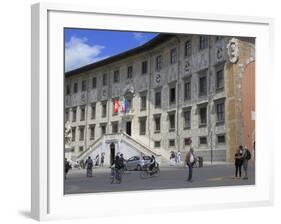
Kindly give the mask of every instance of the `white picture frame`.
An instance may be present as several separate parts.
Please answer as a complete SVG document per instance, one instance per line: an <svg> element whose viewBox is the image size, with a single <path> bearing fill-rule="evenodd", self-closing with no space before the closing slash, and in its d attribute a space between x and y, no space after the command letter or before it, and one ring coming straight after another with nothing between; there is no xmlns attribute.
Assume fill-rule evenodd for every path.
<svg viewBox="0 0 281 224"><path fill-rule="evenodd" d="M117 9L98 9L92 6L67 5L43 3L32 5L32 165L31 212L33 219L44 220L67 218L95 217L145 213L161 213L175 211L181 212L190 209L197 209L268 205L273 204L273 147L262 136L270 112L267 108L267 91L270 92L270 86L264 74L270 74L271 68L269 59L273 48L273 20L269 18L223 15L183 12L152 11ZM110 29L162 32L208 34L218 35L249 36L256 37L256 84L257 112L255 116L257 129L256 134L258 141L256 163L256 182L255 186L219 187L149 191L68 195L63 195L63 82L63 51L63 27ZM138 205L126 209L116 208L115 204L121 200L126 201L127 204L132 204L135 200L139 201ZM181 197L180 201L174 199ZM98 201L97 205L92 201Z"/></svg>

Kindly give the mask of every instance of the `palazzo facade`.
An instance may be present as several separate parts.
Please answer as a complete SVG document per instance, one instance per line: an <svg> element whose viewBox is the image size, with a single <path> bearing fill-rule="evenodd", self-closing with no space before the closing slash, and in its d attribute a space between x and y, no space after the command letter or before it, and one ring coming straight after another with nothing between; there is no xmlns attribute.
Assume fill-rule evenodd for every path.
<svg viewBox="0 0 281 224"><path fill-rule="evenodd" d="M253 79L244 79L246 67L250 64L254 65L255 57L255 39L251 38L201 35L182 35L160 34L153 39L141 46L92 64L65 73L65 121L69 122L72 131L71 148L72 159L83 159L89 155L95 156L102 153L106 154L106 162L110 163L116 153L123 153L126 158L139 154L155 154L163 160L168 160L171 151L181 151L183 155L193 146L196 156L202 156L205 161L232 161L237 145L254 142L254 133L244 133L246 132L254 132L254 128L245 128L245 113L243 105L244 99L250 97L247 80ZM117 99L120 105L125 98L128 104L127 112L114 111L114 104ZM253 108L247 109L254 114ZM244 136L252 136L246 140ZM242 92L245 88L247 93Z"/></svg>

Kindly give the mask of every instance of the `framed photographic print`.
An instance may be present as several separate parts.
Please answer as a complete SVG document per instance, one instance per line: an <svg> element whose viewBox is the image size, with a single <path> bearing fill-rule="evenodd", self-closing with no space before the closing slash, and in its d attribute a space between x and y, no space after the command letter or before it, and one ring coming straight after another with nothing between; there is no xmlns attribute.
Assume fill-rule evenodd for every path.
<svg viewBox="0 0 281 224"><path fill-rule="evenodd" d="M32 200L32 217L39 220L62 218L95 217L110 215L174 211L184 211L188 209L196 209L262 205L271 204L273 200L271 151L262 132L268 112L264 107L267 103L266 90L270 88L266 80L270 75L270 57L272 46L272 19L177 12L112 10L70 5L40 4L32 5ZM127 206L126 211L114 205L121 199Z"/></svg>

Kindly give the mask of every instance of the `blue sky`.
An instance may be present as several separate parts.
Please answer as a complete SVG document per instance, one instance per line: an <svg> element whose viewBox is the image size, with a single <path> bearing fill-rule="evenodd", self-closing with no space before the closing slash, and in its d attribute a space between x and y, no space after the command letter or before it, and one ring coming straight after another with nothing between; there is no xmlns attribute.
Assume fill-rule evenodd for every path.
<svg viewBox="0 0 281 224"><path fill-rule="evenodd" d="M101 30L79 29L70 29L68 28L64 30L65 56L65 66L66 72L83 66L91 63L96 62L125 51L134 48L143 44L155 37L158 33L131 32L111 31Z"/></svg>

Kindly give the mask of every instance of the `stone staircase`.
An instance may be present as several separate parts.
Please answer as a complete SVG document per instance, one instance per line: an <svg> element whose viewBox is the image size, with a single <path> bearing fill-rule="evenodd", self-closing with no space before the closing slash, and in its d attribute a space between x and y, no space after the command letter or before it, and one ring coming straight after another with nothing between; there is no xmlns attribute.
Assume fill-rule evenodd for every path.
<svg viewBox="0 0 281 224"><path fill-rule="evenodd" d="M124 132L119 132L121 133L111 134L106 134L102 136L93 142L88 148L75 158L72 159L76 161L84 160L89 156L94 154L95 151L101 151L100 148L105 144L112 141L125 143L128 147L134 150L139 152L144 155L150 155L148 156L154 155L156 158L158 162L163 163L161 162L166 162L169 160L170 154L166 150L159 148L161 149L152 149L138 140L137 140L131 136Z"/></svg>

